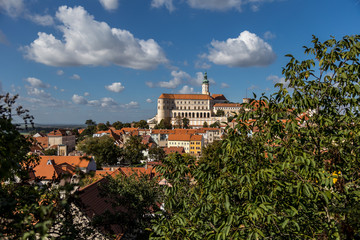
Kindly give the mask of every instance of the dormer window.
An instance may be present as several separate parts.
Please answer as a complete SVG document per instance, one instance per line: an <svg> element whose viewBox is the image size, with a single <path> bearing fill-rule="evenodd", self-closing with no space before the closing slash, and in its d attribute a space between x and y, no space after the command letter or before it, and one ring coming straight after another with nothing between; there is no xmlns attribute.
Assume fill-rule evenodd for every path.
<svg viewBox="0 0 360 240"><path fill-rule="evenodd" d="M52 165L52 161L50 159L47 161L47 165Z"/></svg>

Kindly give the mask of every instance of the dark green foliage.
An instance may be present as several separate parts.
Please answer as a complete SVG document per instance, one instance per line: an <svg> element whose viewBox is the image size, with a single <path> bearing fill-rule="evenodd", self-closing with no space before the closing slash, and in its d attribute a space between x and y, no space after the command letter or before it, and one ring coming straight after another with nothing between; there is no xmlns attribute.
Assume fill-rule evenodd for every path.
<svg viewBox="0 0 360 240"><path fill-rule="evenodd" d="M220 126L220 125L219 121L217 121L213 123L209 126L212 128L219 128Z"/></svg>
<svg viewBox="0 0 360 240"><path fill-rule="evenodd" d="M109 130L109 127L103 123L99 123L97 126L97 130L100 131L105 131Z"/></svg>
<svg viewBox="0 0 360 240"><path fill-rule="evenodd" d="M149 231L147 230L151 225L151 220L157 217L154 213L160 210L158 205L160 201L162 192L158 183L158 179L153 178L149 175L141 174L137 174L135 170L133 175L127 176L120 174L113 178L108 176L108 182L100 186L100 195L107 198L115 210L114 212L107 212L104 214L96 217L93 222L94 225L110 229L110 224L118 224L122 226L127 234L134 234L137 239L149 239Z"/></svg>
<svg viewBox="0 0 360 240"><path fill-rule="evenodd" d="M154 129L172 129L172 125L169 120L165 120L163 119L159 122L161 123L156 124L154 127Z"/></svg>
<svg viewBox="0 0 360 240"><path fill-rule="evenodd" d="M98 169L101 169L102 166L107 165L112 165L117 164L123 155L122 149L114 144L114 140L108 136L104 136L102 137L96 137L94 138L90 137L79 143L77 146L79 150L84 152L89 155L93 155L95 159L97 166Z"/></svg>
<svg viewBox="0 0 360 240"><path fill-rule="evenodd" d="M122 162L122 163L134 165L132 164L140 164L140 161L145 159L142 151L143 151L147 149L146 145L142 143L142 137L140 136L131 136L126 142L124 148L124 156Z"/></svg>
<svg viewBox="0 0 360 240"><path fill-rule="evenodd" d="M189 124L190 120L187 118L183 118L182 121L182 125L184 129L188 129L189 128Z"/></svg>
<svg viewBox="0 0 360 240"><path fill-rule="evenodd" d="M208 123L205 121L203 124L203 128L208 128Z"/></svg>
<svg viewBox="0 0 360 240"><path fill-rule="evenodd" d="M166 156L165 152L164 151L161 147L155 146L157 147L150 148L149 151L149 159L151 159L155 161L162 161Z"/></svg>
<svg viewBox="0 0 360 240"><path fill-rule="evenodd" d="M149 127L148 123L144 120L140 120L140 121L135 123L134 126L136 128L144 129L148 129Z"/></svg>
<svg viewBox="0 0 360 240"><path fill-rule="evenodd" d="M57 154L57 149L51 148L49 149L47 149L43 151L44 155L49 156L56 156Z"/></svg>
<svg viewBox="0 0 360 240"><path fill-rule="evenodd" d="M117 121L112 124L112 126L117 130L121 130L119 129L123 128L123 123L119 121Z"/></svg>
<svg viewBox="0 0 360 240"><path fill-rule="evenodd" d="M225 116L225 112L224 111L220 109L221 110L217 110L216 115L216 116L221 117L221 116Z"/></svg>
<svg viewBox="0 0 360 240"><path fill-rule="evenodd" d="M355 239L359 237L360 191L360 144L360 87L359 83L360 69L360 36L347 36L338 41L333 38L322 43L314 36L311 49L306 47L304 52L313 56L308 60L299 61L289 54L290 61L282 71L291 89L287 89L281 84L277 84L278 92L269 97L261 96L259 107L251 103L243 107L254 110L238 114L236 129L228 129L228 136L221 144L221 148L216 147L213 154L205 153L206 157L201 158L197 164L185 160L179 155L174 158L170 158L158 169L173 186L165 189L165 200L166 214L154 224L154 238L171 239Z"/></svg>
<svg viewBox="0 0 360 240"><path fill-rule="evenodd" d="M95 126L96 124L96 122L91 119L89 119L85 121L85 124L88 126Z"/></svg>

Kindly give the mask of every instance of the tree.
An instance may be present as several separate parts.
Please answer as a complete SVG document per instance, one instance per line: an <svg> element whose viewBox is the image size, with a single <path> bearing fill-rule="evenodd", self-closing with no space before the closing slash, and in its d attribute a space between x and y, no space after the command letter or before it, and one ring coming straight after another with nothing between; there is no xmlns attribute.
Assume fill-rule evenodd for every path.
<svg viewBox="0 0 360 240"><path fill-rule="evenodd" d="M124 163L133 164L139 164L141 160L144 160L144 156L143 151L147 149L147 147L146 145L142 143L142 137L140 136L131 136L126 142L124 146L124 156L123 161Z"/></svg>
<svg viewBox="0 0 360 240"><path fill-rule="evenodd" d="M44 155L49 156L56 156L57 154L57 149L52 148L48 148L50 149L47 149L43 151Z"/></svg>
<svg viewBox="0 0 360 240"><path fill-rule="evenodd" d="M157 146L149 149L149 153L148 158L155 161L162 161L166 156L165 151L160 147Z"/></svg>
<svg viewBox="0 0 360 240"><path fill-rule="evenodd" d="M109 130L109 127L103 123L99 123L97 126L97 130L100 131L105 131Z"/></svg>
<svg viewBox="0 0 360 240"><path fill-rule="evenodd" d="M216 128L220 127L220 125L219 121L217 121L213 123L209 126L212 128Z"/></svg>
<svg viewBox="0 0 360 240"><path fill-rule="evenodd" d="M161 200L162 191L159 186L157 178L152 178L148 175L144 174L137 174L135 171L132 175L128 176L119 173L116 177L107 177L108 182L100 187L100 196L105 197L109 203L111 203L113 208L118 210L111 212L106 212L102 215L95 217L93 221L93 225L108 229L110 229L111 224L119 224L125 230L127 234L134 235L131 239L149 239L149 229L151 225L151 221L157 216L154 213L160 210L158 204Z"/></svg>
<svg viewBox="0 0 360 240"><path fill-rule="evenodd" d="M169 120L165 120L163 119L159 122L161 123L156 124L154 127L154 129L172 129L172 125Z"/></svg>
<svg viewBox="0 0 360 240"><path fill-rule="evenodd" d="M95 159L97 166L98 169L101 169L102 166L107 165L112 165L117 164L123 155L122 149L120 147L116 146L113 139L108 136L104 136L102 137L94 138L90 137L81 142L77 145L77 148L81 151L85 152L87 154L92 155L96 158Z"/></svg>
<svg viewBox="0 0 360 240"><path fill-rule="evenodd" d="M205 121L203 124L203 128L208 128L208 123Z"/></svg>
<svg viewBox="0 0 360 240"><path fill-rule="evenodd" d="M92 126L96 125L96 122L90 119L89 119L85 121L85 124L88 126Z"/></svg>
<svg viewBox="0 0 360 240"><path fill-rule="evenodd" d="M144 120L140 120L140 121L135 123L134 127L142 129L148 129L149 127L148 123Z"/></svg>
<svg viewBox="0 0 360 240"><path fill-rule="evenodd" d="M188 118L183 118L182 120L182 124L184 129L188 129L189 127L189 122L190 122Z"/></svg>
<svg viewBox="0 0 360 240"><path fill-rule="evenodd" d="M290 89L281 84L275 84L279 89L276 93L268 97L263 95L256 101L243 106L251 110L238 115L235 129L227 128L228 136L212 157L201 158L198 163L184 161L179 155L176 159L169 159L158 169L172 186L165 189L165 214L153 225L154 237L176 239L219 239L354 239L359 237L360 221L358 217L360 213L360 170L359 162L360 150L360 87L359 83L360 63L360 35L346 36L338 42L334 37L322 43L314 36L312 41L313 47L305 47L305 53L313 55L310 59L299 61L289 54L290 60L282 72Z"/></svg>
<svg viewBox="0 0 360 240"><path fill-rule="evenodd" d="M112 126L117 130L119 130L123 128L123 123L121 121L117 121L113 123Z"/></svg>
<svg viewBox="0 0 360 240"><path fill-rule="evenodd" d="M221 116L225 116L225 112L224 111L220 109L221 110L217 110L216 115L216 116L221 117Z"/></svg>

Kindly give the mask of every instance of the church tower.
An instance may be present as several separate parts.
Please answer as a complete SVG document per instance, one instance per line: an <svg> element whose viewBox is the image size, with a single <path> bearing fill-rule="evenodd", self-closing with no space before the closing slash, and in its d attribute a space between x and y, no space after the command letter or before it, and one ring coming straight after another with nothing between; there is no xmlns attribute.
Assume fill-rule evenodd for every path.
<svg viewBox="0 0 360 240"><path fill-rule="evenodd" d="M209 95L210 95L209 88L209 82L207 78L207 74L205 71L204 76L204 78L202 84L202 94Z"/></svg>

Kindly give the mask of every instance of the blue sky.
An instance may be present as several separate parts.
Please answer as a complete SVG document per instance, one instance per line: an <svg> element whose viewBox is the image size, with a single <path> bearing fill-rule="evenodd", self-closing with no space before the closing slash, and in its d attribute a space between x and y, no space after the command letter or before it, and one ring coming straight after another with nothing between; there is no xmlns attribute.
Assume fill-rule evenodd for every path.
<svg viewBox="0 0 360 240"><path fill-rule="evenodd" d="M163 93L196 93L201 91L202 73L206 71L211 81L210 93L223 93L231 102L241 102L243 97L264 92L268 95L275 91L274 83L284 81L281 72L288 60L284 55L290 53L301 60L305 58L302 46L310 44L313 34L324 41L334 35L338 40L345 35L360 34L360 0L154 0L55 0L0 0L0 92L20 95L18 103L29 109L37 123L83 123L89 118L97 122L116 121L130 122L155 117L157 98Z"/></svg>

